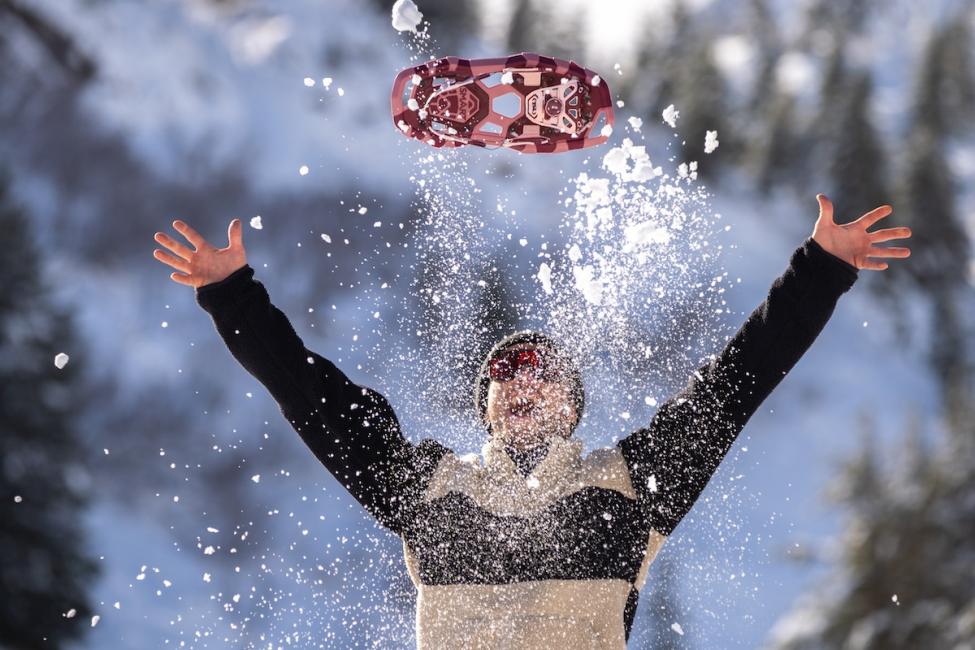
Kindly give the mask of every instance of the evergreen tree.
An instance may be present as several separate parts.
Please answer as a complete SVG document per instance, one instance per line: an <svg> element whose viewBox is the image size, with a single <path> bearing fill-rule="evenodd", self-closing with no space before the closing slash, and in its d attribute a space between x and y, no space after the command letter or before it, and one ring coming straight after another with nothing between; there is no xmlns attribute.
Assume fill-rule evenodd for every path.
<svg viewBox="0 0 975 650"><path fill-rule="evenodd" d="M782 52L782 45L777 24L765 0L750 0L748 5L746 33L748 40L755 45L759 59L758 71L745 108L749 115L759 116L765 113L764 107L768 106L771 98L776 95L775 80L776 67Z"/></svg>
<svg viewBox="0 0 975 650"><path fill-rule="evenodd" d="M775 186L792 178L795 167L796 150L800 148L801 144L795 132L795 98L787 93L780 93L773 98L767 121L768 127L765 133L756 139L747 156L746 163L753 171L759 192L767 196Z"/></svg>
<svg viewBox="0 0 975 650"><path fill-rule="evenodd" d="M538 0L517 0L512 14L509 20L506 41L509 53L519 53L525 51L536 51L539 47L538 38L539 34L539 23L540 15L536 4Z"/></svg>
<svg viewBox="0 0 975 650"><path fill-rule="evenodd" d="M714 154L708 155L703 152L707 130L718 130L722 151L731 154L735 147L733 134L725 128L725 117L727 113L726 92L723 79L714 63L710 39L702 39L704 44L694 48L683 63L676 90L676 105L680 112L677 128L685 143L681 158L686 161L698 160L700 176L708 176L713 174L719 160Z"/></svg>
<svg viewBox="0 0 975 650"><path fill-rule="evenodd" d="M96 574L95 565L85 552L82 517L88 480L77 430L78 346L73 340L70 315L52 302L43 283L38 252L31 238L28 219L9 197L7 181L0 178L0 284L5 288L0 294L0 519L0 602L0 646L10 648L59 648L84 633L91 611L87 587ZM55 355L63 351L73 356L72 362L58 370L54 363Z"/></svg>
<svg viewBox="0 0 975 650"><path fill-rule="evenodd" d="M806 5L802 31L796 44L802 49L816 49L818 39L830 38L834 45L847 40L850 36L862 32L868 17L875 4L875 0L813 0Z"/></svg>
<svg viewBox="0 0 975 650"><path fill-rule="evenodd" d="M898 203L898 211L904 224L911 227L913 248L911 262L895 275L910 275L924 291L937 292L965 281L955 264L968 258L969 244L966 233L957 215L954 196L955 188L943 149L943 142L937 137L935 128L921 122L915 124L907 142L906 175L902 183L903 194Z"/></svg>
<svg viewBox="0 0 975 650"><path fill-rule="evenodd" d="M932 33L922 56L915 92L912 112L915 124L923 123L937 139L966 130L971 127L973 119L972 107L975 103L975 74L972 57L972 39L968 21L963 14Z"/></svg>
<svg viewBox="0 0 975 650"><path fill-rule="evenodd" d="M429 22L431 35L439 42L444 52L454 53L470 36L476 34L479 27L478 9L476 0L425 0L419 4L425 22Z"/></svg>
<svg viewBox="0 0 975 650"><path fill-rule="evenodd" d="M841 220L852 221L867 211L892 201L885 179L886 159L869 113L869 107L872 85L869 73L864 72L857 75L849 84L849 93L836 108L836 138L831 144L831 154L827 168L829 177L827 193L837 208L837 214Z"/></svg>
<svg viewBox="0 0 975 650"><path fill-rule="evenodd" d="M880 278L881 289L891 296L903 294L904 280L911 280L931 302L932 335L930 356L935 374L939 378L949 421L956 421L960 416L956 412L971 397L955 398L959 390L967 390L972 386L971 356L972 352L971 339L965 332L964 312L954 304L972 294L964 273L972 246L955 206L955 185L944 149L956 119L953 104L956 85L945 81L949 74L944 68L948 60L946 53L955 50L949 44L959 38L955 27L950 25L932 33L921 62L907 143L901 191L895 207L902 223L912 228L912 255L909 263L888 270Z"/></svg>
<svg viewBox="0 0 975 650"><path fill-rule="evenodd" d="M422 0L416 3L423 16L423 23L429 23L430 34L445 53L455 54L458 48L471 36L476 34L479 28L478 4L476 0ZM393 2L386 0L372 0L375 9L385 15L388 21L389 12Z"/></svg>
<svg viewBox="0 0 975 650"><path fill-rule="evenodd" d="M845 46L842 41L834 44L828 57L818 90L818 102L815 114L808 127L799 138L804 155L798 163L799 192L808 193L811 184L819 191L823 182L827 180L822 171L829 168L846 134L842 132L839 115L848 104L846 100L851 91L851 75L847 67Z"/></svg>
<svg viewBox="0 0 975 650"><path fill-rule="evenodd" d="M925 448L923 430L917 422L910 422L900 462L886 470L869 441L845 470L835 496L846 503L851 515L842 537L840 568L825 589L817 589L777 627L771 647L781 650L815 650L833 648L854 648L885 650L914 650L918 648L964 648L975 636L975 603L972 599L972 568L975 557L975 457L944 447L933 452ZM965 423L969 438L975 433L975 419Z"/></svg>
<svg viewBox="0 0 975 650"><path fill-rule="evenodd" d="M694 42L691 27L691 17L683 2L674 2L671 12L671 28L669 32L669 42L664 44L657 59L657 65L652 69L653 76L657 79L655 96L651 105L650 116L652 123L659 124L661 112L672 103L683 113L684 107L679 104L678 88L685 57L690 53L690 45Z"/></svg>
<svg viewBox="0 0 975 650"><path fill-rule="evenodd" d="M33 7L32 3L19 0L0 0L0 23L4 23L8 17L13 19L25 29L31 39L44 48L54 61L77 81L81 83L90 81L98 71L95 62L76 43L70 34L62 30Z"/></svg>
<svg viewBox="0 0 975 650"><path fill-rule="evenodd" d="M577 11L565 13L557 13L553 7L549 12L551 16L557 16L557 19L546 21L546 27L540 30L539 39L539 48L543 54L575 61L585 66L585 39L583 27L583 14Z"/></svg>

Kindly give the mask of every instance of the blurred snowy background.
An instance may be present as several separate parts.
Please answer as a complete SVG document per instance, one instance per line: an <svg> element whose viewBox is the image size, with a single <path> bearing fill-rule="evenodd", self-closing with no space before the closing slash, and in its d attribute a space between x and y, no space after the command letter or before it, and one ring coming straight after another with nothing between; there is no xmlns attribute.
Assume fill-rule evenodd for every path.
<svg viewBox="0 0 975 650"><path fill-rule="evenodd" d="M685 1L419 0L425 34L395 32L386 0L0 0L0 603L0 648L395 648L412 646L413 596L396 538L374 525L307 451L262 388L232 360L192 294L151 257L153 233L181 217L220 246L231 218L242 217L250 263L308 345L389 397L412 439L435 435L462 451L478 451L481 437L470 407L471 365L495 338L518 326L591 328L577 350L586 369L587 413L579 433L590 447L605 445L646 421L703 356L715 352L760 300L815 222L817 191L829 195L842 222L886 202L896 209L882 225L911 225L913 257L880 274L864 271L817 342L751 421L697 506L676 531L650 572L630 642L633 648L973 648L975 641L975 256L975 3L854 0L689 0ZM496 56L524 49L574 59L602 73L621 105L609 147L547 157L477 149L441 153L399 135L389 119L388 87L397 70L435 56ZM644 147L705 226L676 241L669 256L600 267L625 302L573 322L573 286L556 282L553 299L538 276L541 261L557 270L579 235L578 174L607 176L601 160L625 137ZM674 129L660 117L670 103L680 112ZM721 146L705 155L705 133L713 129ZM700 173L692 181L677 170L693 160Z"/></svg>

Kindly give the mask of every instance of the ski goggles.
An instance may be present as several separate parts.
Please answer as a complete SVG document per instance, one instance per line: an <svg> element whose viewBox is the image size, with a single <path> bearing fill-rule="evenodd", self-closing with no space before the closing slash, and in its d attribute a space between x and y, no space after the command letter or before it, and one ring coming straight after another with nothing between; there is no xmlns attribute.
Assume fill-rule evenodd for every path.
<svg viewBox="0 0 975 650"><path fill-rule="evenodd" d="M488 372L490 379L497 381L508 381L513 379L520 370L527 369L535 378L547 381L556 381L562 379L566 373L565 363L548 350L536 348L528 349L503 350L489 360L488 365Z"/></svg>

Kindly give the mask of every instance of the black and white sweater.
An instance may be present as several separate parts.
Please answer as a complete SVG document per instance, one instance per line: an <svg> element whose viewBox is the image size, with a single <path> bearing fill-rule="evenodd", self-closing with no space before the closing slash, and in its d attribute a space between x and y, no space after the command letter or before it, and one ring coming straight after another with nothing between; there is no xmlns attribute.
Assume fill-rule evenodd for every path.
<svg viewBox="0 0 975 650"><path fill-rule="evenodd" d="M407 440L388 401L376 391L352 383L332 362L307 349L247 265L222 281L197 289L197 301L210 315L234 357L269 390L290 423L323 464L377 520L402 538L408 571L417 588L417 645L421 648L624 648L640 592L655 554L695 502L746 422L812 343L831 316L838 298L854 284L858 270L807 239L793 254L788 268L772 285L767 297L715 359L695 371L685 389L661 405L650 423L609 448L583 456L579 439L557 440L526 479L503 449L489 441L480 457L459 457L432 439L415 444Z"/></svg>

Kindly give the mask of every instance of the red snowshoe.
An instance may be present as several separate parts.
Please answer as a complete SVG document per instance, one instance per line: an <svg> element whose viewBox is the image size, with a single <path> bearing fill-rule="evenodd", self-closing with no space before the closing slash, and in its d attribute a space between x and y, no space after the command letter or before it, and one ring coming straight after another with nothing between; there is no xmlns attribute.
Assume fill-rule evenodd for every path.
<svg viewBox="0 0 975 650"><path fill-rule="evenodd" d="M391 96L392 120L406 136L422 140L435 147L455 147L469 144L484 147L507 147L523 153L552 153L597 146L607 141L614 117L611 95L606 83L593 72L572 62L531 53L523 53L506 57L469 60L456 57L447 57L402 70L395 79Z"/></svg>

